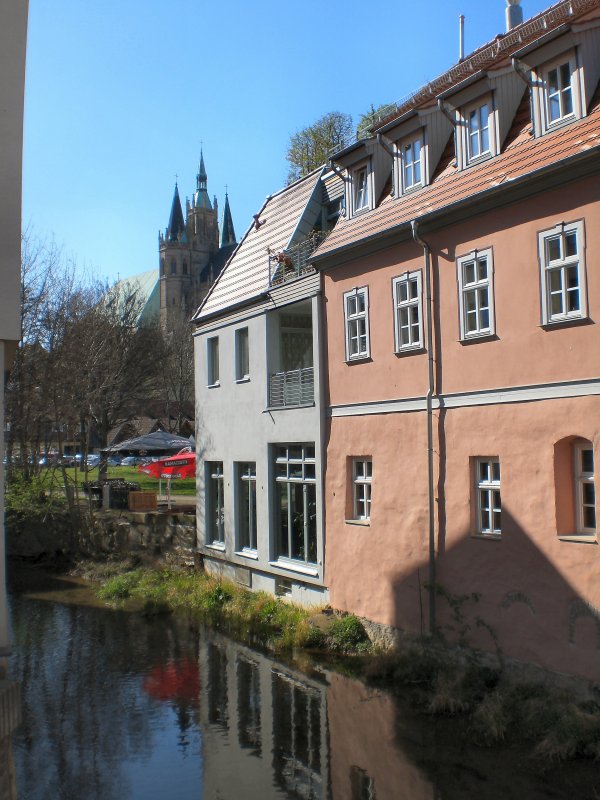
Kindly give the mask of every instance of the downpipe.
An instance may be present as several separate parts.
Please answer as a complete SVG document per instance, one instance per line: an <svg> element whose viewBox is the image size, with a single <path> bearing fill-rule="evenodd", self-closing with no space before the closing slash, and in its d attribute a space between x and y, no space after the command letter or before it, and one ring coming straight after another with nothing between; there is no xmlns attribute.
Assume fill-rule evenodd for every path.
<svg viewBox="0 0 600 800"><path fill-rule="evenodd" d="M412 220L411 227L414 241L423 248L425 283L425 296L428 367L428 388L426 396L427 436L428 464L428 493L429 561L428 565L429 629L431 636L435 634L437 625L436 608L436 561L435 516L434 468L433 433L433 398L435 389L433 341L433 304L431 286L431 255L429 245L419 237L417 220Z"/></svg>

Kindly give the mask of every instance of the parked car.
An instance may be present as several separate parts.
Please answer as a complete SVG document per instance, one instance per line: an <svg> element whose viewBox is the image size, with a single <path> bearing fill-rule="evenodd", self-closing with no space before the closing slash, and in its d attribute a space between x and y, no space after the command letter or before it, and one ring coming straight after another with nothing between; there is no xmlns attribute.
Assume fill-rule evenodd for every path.
<svg viewBox="0 0 600 800"><path fill-rule="evenodd" d="M94 468L98 466L101 460L101 456L98 454L89 454L86 461L88 468Z"/></svg>
<svg viewBox="0 0 600 800"><path fill-rule="evenodd" d="M142 464L147 463L147 459L145 457L135 456L127 456L121 460L121 466L134 466Z"/></svg>
<svg viewBox="0 0 600 800"><path fill-rule="evenodd" d="M119 466L121 463L121 457L117 455L115 455L107 458L107 465L110 466Z"/></svg>

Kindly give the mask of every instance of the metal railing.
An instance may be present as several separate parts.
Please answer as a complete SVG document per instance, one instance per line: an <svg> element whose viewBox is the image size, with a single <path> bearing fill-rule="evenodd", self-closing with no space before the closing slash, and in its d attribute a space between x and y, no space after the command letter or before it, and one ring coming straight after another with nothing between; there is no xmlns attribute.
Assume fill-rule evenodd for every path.
<svg viewBox="0 0 600 800"><path fill-rule="evenodd" d="M307 239L289 248L277 252L269 250L269 286L277 285L315 271L310 262L310 257L317 247L324 239L327 234L320 232L315 232Z"/></svg>
<svg viewBox="0 0 600 800"><path fill-rule="evenodd" d="M270 408L291 407L314 403L314 368L310 367L284 372L274 373L269 376L269 395L268 400Z"/></svg>

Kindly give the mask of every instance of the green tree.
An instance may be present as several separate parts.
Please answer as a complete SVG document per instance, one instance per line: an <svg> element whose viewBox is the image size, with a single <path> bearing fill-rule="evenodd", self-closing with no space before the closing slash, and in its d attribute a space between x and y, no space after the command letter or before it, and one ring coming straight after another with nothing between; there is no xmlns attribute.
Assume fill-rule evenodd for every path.
<svg viewBox="0 0 600 800"><path fill-rule="evenodd" d="M286 157L289 163L288 184L302 177L327 161L331 149L350 140L354 133L353 123L351 115L335 111L323 115L311 125L298 131L291 136Z"/></svg>

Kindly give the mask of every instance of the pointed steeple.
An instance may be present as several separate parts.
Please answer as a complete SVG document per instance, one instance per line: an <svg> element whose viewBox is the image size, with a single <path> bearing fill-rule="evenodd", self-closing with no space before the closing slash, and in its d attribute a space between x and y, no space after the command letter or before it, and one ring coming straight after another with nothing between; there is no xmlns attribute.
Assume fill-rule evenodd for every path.
<svg viewBox="0 0 600 800"><path fill-rule="evenodd" d="M181 233L185 231L185 226L181 203L179 195L177 182L176 182L168 226L166 233L166 240L171 242L176 241L179 239Z"/></svg>
<svg viewBox="0 0 600 800"><path fill-rule="evenodd" d="M194 196L194 208L204 208L212 210L210 199L207 190L207 175L204 163L202 148L201 150L200 161L197 176L197 190Z"/></svg>
<svg viewBox="0 0 600 800"><path fill-rule="evenodd" d="M228 245L233 245L237 243L232 218L227 191L226 190L221 237L220 247L224 247Z"/></svg>

